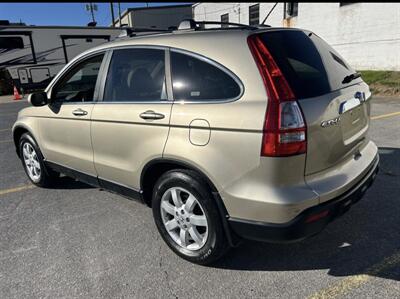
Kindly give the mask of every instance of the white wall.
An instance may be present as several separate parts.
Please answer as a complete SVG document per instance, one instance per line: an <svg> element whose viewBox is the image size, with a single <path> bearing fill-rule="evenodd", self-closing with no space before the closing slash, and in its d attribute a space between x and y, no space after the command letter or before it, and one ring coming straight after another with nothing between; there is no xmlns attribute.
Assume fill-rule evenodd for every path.
<svg viewBox="0 0 400 299"><path fill-rule="evenodd" d="M311 30L327 41L331 45L357 70L400 70L400 3L356 3L349 5L341 6L337 3L299 3L298 16L290 19L290 26ZM229 12L230 21L248 24L248 7L255 3L198 3L193 6L194 18L199 21L204 20L220 21L220 15ZM268 19L266 23L275 26L283 26L288 24L283 19L283 3L279 3ZM261 22L275 3L260 3L260 22ZM238 9L240 6L240 15Z"/></svg>
<svg viewBox="0 0 400 299"><path fill-rule="evenodd" d="M193 9L194 19L198 21L220 21L220 17L222 14L229 13L229 21L238 23L248 24L249 20L249 6L253 5L258 3L200 3L193 5ZM282 26L283 14L283 3L279 3L275 8L273 12L269 17L266 23L270 25L277 26ZM274 5L276 3L260 3L260 22L262 21Z"/></svg>
<svg viewBox="0 0 400 299"><path fill-rule="evenodd" d="M181 20L186 19L192 18L192 8L189 6L182 6L180 7L174 7L164 8L166 7L135 10L130 10L121 18L122 24L126 24L130 27L145 28L166 29L170 26L178 26ZM119 18L116 22L116 27L120 26L119 25Z"/></svg>
<svg viewBox="0 0 400 299"><path fill-rule="evenodd" d="M132 11L132 26L140 28L148 28L167 29L171 26L178 26L180 22L184 19L188 19L192 18L192 8L189 6L181 6L183 7L166 8L162 8L158 9L154 8L146 10L147 9Z"/></svg>

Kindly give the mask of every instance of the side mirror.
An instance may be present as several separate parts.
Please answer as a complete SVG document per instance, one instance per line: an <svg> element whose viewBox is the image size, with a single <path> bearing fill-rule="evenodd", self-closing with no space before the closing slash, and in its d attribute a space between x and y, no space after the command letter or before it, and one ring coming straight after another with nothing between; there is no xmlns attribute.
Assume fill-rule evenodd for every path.
<svg viewBox="0 0 400 299"><path fill-rule="evenodd" d="M28 96L28 102L29 102L34 106L42 106L46 105L49 101L46 92L34 92Z"/></svg>

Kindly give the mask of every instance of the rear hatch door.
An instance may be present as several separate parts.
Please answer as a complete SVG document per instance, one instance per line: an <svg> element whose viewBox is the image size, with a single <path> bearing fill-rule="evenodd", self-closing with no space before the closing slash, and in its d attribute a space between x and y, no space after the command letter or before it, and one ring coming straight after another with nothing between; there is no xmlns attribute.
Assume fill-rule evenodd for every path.
<svg viewBox="0 0 400 299"><path fill-rule="evenodd" d="M369 123L370 105L367 100L370 96L369 88L356 73L335 50L314 33L308 31L295 29L275 29L262 34L263 40L294 92L297 98L307 124L307 153L305 175L313 174L337 165L348 156L356 154L360 147L364 144Z"/></svg>

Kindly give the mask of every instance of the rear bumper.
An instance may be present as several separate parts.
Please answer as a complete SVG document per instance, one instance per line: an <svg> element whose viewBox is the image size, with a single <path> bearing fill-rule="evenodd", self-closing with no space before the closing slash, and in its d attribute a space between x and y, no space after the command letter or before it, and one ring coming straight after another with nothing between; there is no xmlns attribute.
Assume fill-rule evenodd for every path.
<svg viewBox="0 0 400 299"><path fill-rule="evenodd" d="M307 209L305 210L295 218L287 223L279 224L245 220L241 219L233 218L228 219L232 231L242 238L261 241L284 243L298 241L315 234L319 232L331 221L348 211L352 205L360 200L374 181L379 168L379 156L376 155L365 176L351 189L337 197L329 201Z"/></svg>

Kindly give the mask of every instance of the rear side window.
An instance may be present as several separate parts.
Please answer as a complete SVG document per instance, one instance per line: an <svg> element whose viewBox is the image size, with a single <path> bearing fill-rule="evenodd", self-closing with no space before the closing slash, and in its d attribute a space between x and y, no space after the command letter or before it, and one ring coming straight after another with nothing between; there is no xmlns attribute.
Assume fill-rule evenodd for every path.
<svg viewBox="0 0 400 299"><path fill-rule="evenodd" d="M241 90L238 84L229 74L218 67L193 56L171 51L171 61L173 88L174 100L205 101L209 100L216 101L223 101L239 97Z"/></svg>
<svg viewBox="0 0 400 299"><path fill-rule="evenodd" d="M299 99L319 96L355 83L359 81L355 80L348 84L342 84L344 77L355 72L336 51L320 38L314 34L296 30L278 30L265 33L261 35L262 39L296 95Z"/></svg>
<svg viewBox="0 0 400 299"><path fill-rule="evenodd" d="M165 80L165 51L157 49L123 49L119 50L114 50L107 76L103 101L118 102L153 101L167 100Z"/></svg>

